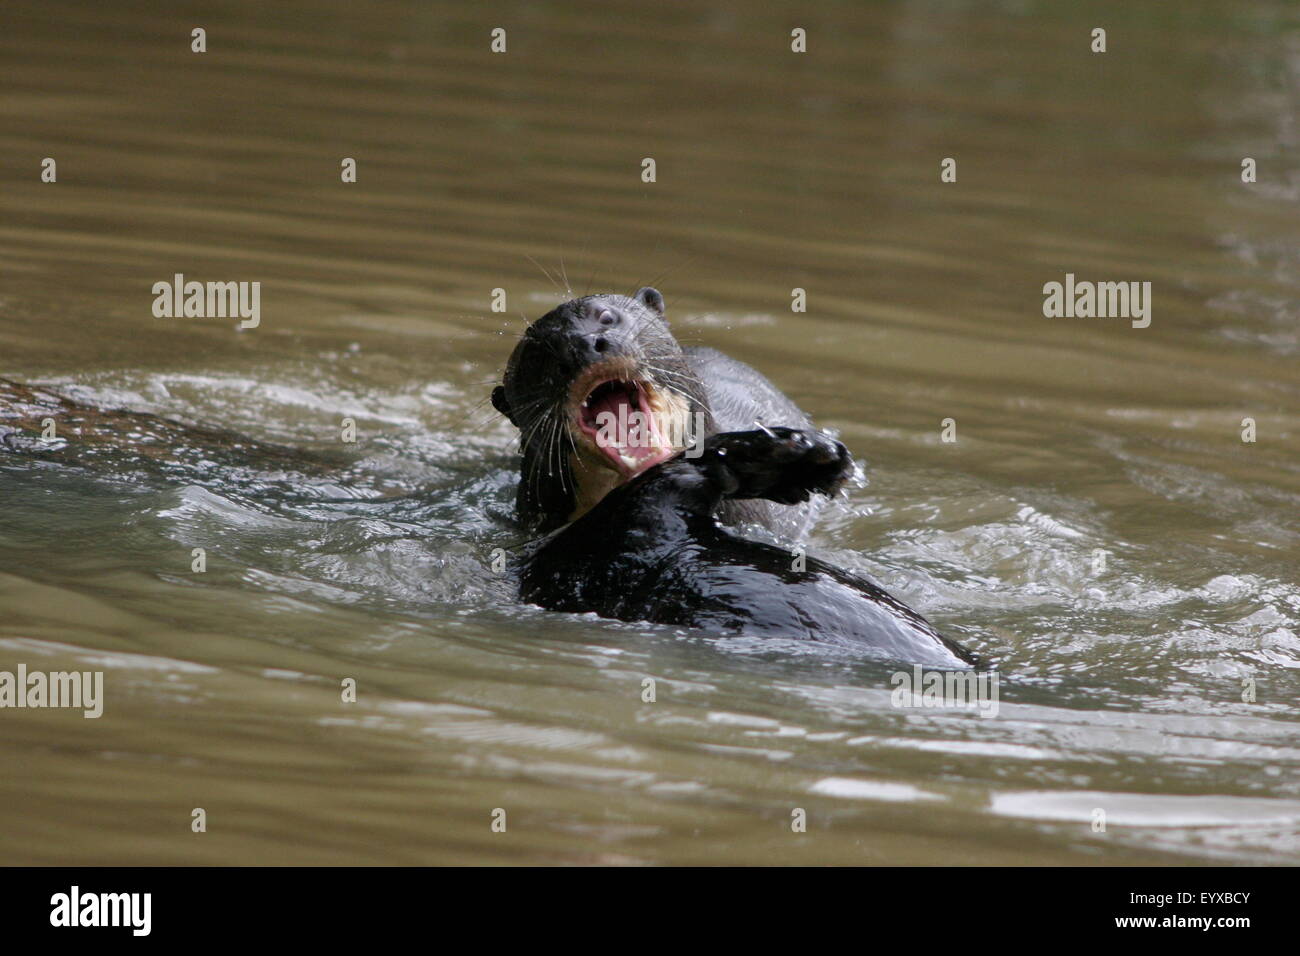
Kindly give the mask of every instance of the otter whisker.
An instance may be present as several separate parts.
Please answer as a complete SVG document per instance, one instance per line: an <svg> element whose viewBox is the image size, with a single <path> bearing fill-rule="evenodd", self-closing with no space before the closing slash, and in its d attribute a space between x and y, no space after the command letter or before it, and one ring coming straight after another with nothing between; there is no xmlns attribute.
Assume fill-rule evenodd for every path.
<svg viewBox="0 0 1300 956"><path fill-rule="evenodd" d="M540 426L547 422L549 416L549 412L538 417L527 430L526 434L521 431L520 448L525 454Z"/></svg>
<svg viewBox="0 0 1300 956"><path fill-rule="evenodd" d="M555 468L560 479L561 491L567 491L567 471L563 465L560 441L561 420L558 415L553 417L553 425L548 437L547 458L549 463L553 455L555 460Z"/></svg>
<svg viewBox="0 0 1300 956"><path fill-rule="evenodd" d="M535 258L530 255L525 254L525 257L536 266L551 283L555 288L557 292L563 291L555 279Z"/></svg>
<svg viewBox="0 0 1300 956"><path fill-rule="evenodd" d="M564 433L568 438L574 457L578 457L576 452L578 452L577 445L570 428L566 426L564 429Z"/></svg>
<svg viewBox="0 0 1300 956"><path fill-rule="evenodd" d="M703 382L690 376L677 373L672 370L661 368L647 364L643 364L643 367L660 375L666 380L671 381L679 380L688 384L694 384L704 388Z"/></svg>
<svg viewBox="0 0 1300 956"><path fill-rule="evenodd" d="M653 287L659 286L662 281L679 270L690 266L698 262L703 252L698 250L681 259L676 263L668 266L663 269L647 284Z"/></svg>
<svg viewBox="0 0 1300 956"><path fill-rule="evenodd" d="M681 388L675 386L663 381L658 381L653 383L658 387L674 393L685 399L689 402L694 400L691 394Z"/></svg>
<svg viewBox="0 0 1300 956"><path fill-rule="evenodd" d="M543 397L529 401L518 404L512 404L511 409L517 418L529 418L528 413L535 409L539 406L547 403L549 399Z"/></svg>
<svg viewBox="0 0 1300 956"><path fill-rule="evenodd" d="M685 379L703 385L702 381L696 376L685 370L679 369L667 369L642 360L643 366L670 376Z"/></svg>
<svg viewBox="0 0 1300 956"><path fill-rule="evenodd" d="M647 363L643 363L643 367L647 369L658 373L666 379L679 380L697 385L702 391L705 388L704 383L697 378L684 373L680 373L674 370L666 369L651 365ZM667 385L667 382L662 383Z"/></svg>

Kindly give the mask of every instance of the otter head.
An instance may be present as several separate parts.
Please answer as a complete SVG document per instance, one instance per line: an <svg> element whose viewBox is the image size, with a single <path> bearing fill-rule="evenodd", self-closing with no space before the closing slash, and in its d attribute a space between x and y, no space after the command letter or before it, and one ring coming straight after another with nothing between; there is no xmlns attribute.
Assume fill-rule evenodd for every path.
<svg viewBox="0 0 1300 956"><path fill-rule="evenodd" d="M564 303L531 324L511 354L502 383L492 392L492 404L519 429L523 463L517 505L521 522L543 531L579 517L613 488L681 451L690 442L714 431L705 393L664 318L664 300L657 290L646 287L630 297L614 294L590 295Z"/></svg>

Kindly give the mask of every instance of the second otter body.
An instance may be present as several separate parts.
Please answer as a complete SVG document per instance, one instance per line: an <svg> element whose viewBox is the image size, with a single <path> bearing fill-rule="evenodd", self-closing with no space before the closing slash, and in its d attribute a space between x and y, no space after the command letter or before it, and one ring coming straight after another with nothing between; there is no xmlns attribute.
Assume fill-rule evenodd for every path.
<svg viewBox="0 0 1300 956"><path fill-rule="evenodd" d="M516 504L519 520L532 531L551 531L585 514L611 490L714 433L774 425L803 429L811 426L808 417L774 385L752 367L709 348L681 348L664 318L664 299L656 289L646 287L629 297L615 294L591 295L565 302L530 325L512 353L501 385L492 391L492 404L519 428L523 460ZM759 523L781 537L796 541L805 534L813 518L810 505L784 506L765 501L728 501L720 513L726 524Z"/></svg>

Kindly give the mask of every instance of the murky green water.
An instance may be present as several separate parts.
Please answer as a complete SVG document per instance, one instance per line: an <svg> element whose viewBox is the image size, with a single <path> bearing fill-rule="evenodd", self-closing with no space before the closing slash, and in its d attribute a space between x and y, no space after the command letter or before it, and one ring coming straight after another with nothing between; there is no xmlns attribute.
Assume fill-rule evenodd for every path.
<svg viewBox="0 0 1300 956"><path fill-rule="evenodd" d="M7 2L0 14L0 376L342 458L336 474L301 476L218 456L160 468L131 447L85 450L60 466L45 456L0 457L0 668L104 670L104 717L54 710L0 710L0 860L11 863L998 863L1300 862L1300 215L1300 22L1291 3L1052 3L634 4L229 3L197 15L163 4ZM890 707L888 670L823 652L549 614L515 605L485 562L492 547L513 544L511 431L484 402L521 324L574 291L646 285L662 288L680 338L721 347L762 369L867 462L870 484L827 511L810 544L817 554L876 577L952 635L1002 664L997 718ZM151 285L186 278L262 282L261 323L153 317ZM1152 282L1152 320L1044 318L1042 286L1065 277ZM808 30L808 54L789 53L791 28ZM508 291L510 315L489 311L492 289ZM1108 29L1108 53L1088 51L1094 26ZM508 53L489 52L492 28L507 29ZM192 28L206 28L208 53L189 52ZM807 289L807 314L789 311L794 287ZM342 158L357 159L357 183L340 182ZM942 158L957 159L957 182L940 183ZM1241 183L1242 158L1257 160L1258 183ZM340 442L342 419L357 421L358 444ZM42 158L57 160L57 183L40 182ZM657 183L640 181L642 158L657 160ZM193 808L207 810L207 833L190 832ZM791 833L792 809L807 811L807 833ZM207 572L190 571L194 547L207 550ZM657 702L641 701L643 678L657 679ZM357 703L340 701L343 679L357 681Z"/></svg>

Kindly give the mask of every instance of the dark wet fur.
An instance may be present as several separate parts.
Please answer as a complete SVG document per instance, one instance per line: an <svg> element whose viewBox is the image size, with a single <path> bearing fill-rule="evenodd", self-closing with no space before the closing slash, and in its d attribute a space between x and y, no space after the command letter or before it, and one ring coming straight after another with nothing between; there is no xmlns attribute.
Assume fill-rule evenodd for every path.
<svg viewBox="0 0 1300 956"><path fill-rule="evenodd" d="M527 548L517 564L522 599L554 611L587 612L627 621L643 621L763 637L799 638L858 648L881 658L955 668L978 665L976 658L958 644L938 634L927 621L872 582L809 557L800 571L791 552L729 533L715 517L725 502L761 499L789 505L806 501L812 493L833 494L853 468L846 447L821 433L784 428L713 435L705 443L703 454L693 460L681 455L652 468L614 490L583 517Z"/></svg>

